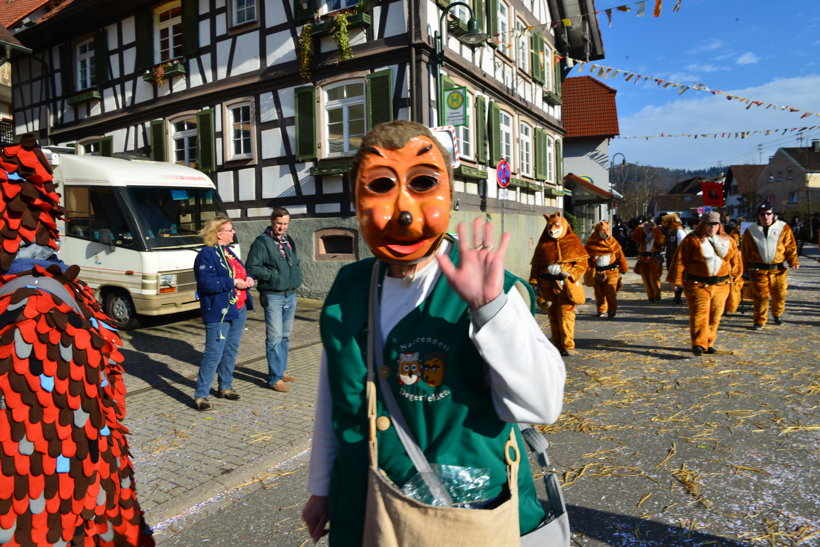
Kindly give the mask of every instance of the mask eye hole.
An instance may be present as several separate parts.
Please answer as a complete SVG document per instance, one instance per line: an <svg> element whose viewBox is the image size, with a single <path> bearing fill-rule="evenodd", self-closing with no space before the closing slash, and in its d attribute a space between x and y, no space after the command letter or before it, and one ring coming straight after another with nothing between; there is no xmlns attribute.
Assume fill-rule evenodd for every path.
<svg viewBox="0 0 820 547"><path fill-rule="evenodd" d="M367 188L374 193L383 194L387 193L393 189L396 185L394 181L386 177L380 177L368 183Z"/></svg>
<svg viewBox="0 0 820 547"><path fill-rule="evenodd" d="M413 178L410 182L409 185L412 189L418 192L425 192L433 188L437 185L439 181L434 177L426 175L422 175Z"/></svg>

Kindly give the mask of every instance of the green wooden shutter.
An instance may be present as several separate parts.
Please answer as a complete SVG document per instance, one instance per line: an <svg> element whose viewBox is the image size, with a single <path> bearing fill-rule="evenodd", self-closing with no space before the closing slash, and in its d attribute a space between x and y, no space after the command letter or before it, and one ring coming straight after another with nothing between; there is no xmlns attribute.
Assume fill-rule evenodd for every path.
<svg viewBox="0 0 820 547"><path fill-rule="evenodd" d="M296 23L299 24L305 23L313 18L316 8L314 0L294 0L294 18Z"/></svg>
<svg viewBox="0 0 820 547"><path fill-rule="evenodd" d="M315 87L310 86L295 89L296 160L301 161L305 161L315 158L317 145L316 138Z"/></svg>
<svg viewBox="0 0 820 547"><path fill-rule="evenodd" d="M473 8L474 16L478 24L478 28L479 32L486 32L485 30L486 8L485 10L484 0L473 0Z"/></svg>
<svg viewBox="0 0 820 547"><path fill-rule="evenodd" d="M562 141L558 139L555 139L555 143L554 156L555 162L556 184L563 184L563 164L562 145Z"/></svg>
<svg viewBox="0 0 820 547"><path fill-rule="evenodd" d="M475 140L476 160L480 163L487 164L487 131L486 104L486 99L482 96L477 96L475 102L476 106L475 119L476 135Z"/></svg>
<svg viewBox="0 0 820 547"><path fill-rule="evenodd" d="M182 0L182 26L183 54L186 56L192 56L196 54L199 48L198 33L199 24L198 15L198 0Z"/></svg>
<svg viewBox="0 0 820 547"><path fill-rule="evenodd" d="M60 76L62 91L62 95L66 97L74 93L75 89L74 82L74 75L75 69L73 61L73 47L70 43L59 47L60 71Z"/></svg>
<svg viewBox="0 0 820 547"><path fill-rule="evenodd" d="M113 136L108 136L100 138L100 156L113 157Z"/></svg>
<svg viewBox="0 0 820 547"><path fill-rule="evenodd" d="M546 133L544 129L536 128L535 131L535 179L542 181L546 179Z"/></svg>
<svg viewBox="0 0 820 547"><path fill-rule="evenodd" d="M532 71L533 80L538 83L543 84L544 82L545 69L544 42L540 33L533 31L531 33L531 49Z"/></svg>
<svg viewBox="0 0 820 547"><path fill-rule="evenodd" d="M216 169L215 121L214 120L214 111L211 109L205 109L197 113L197 146L198 164L197 168L204 173L213 173Z"/></svg>
<svg viewBox="0 0 820 547"><path fill-rule="evenodd" d="M392 73L390 69L386 69L371 74L367 76L367 109L368 107L367 126L368 130L379 123L393 121L392 84Z"/></svg>
<svg viewBox="0 0 820 547"><path fill-rule="evenodd" d="M498 9L497 0L486 0L487 14L487 32L490 36L490 44L496 46L496 41L494 35L498 34ZM501 42L508 40L509 37L498 37Z"/></svg>
<svg viewBox="0 0 820 547"><path fill-rule="evenodd" d="M152 120L150 123L151 149L151 159L155 161L166 161L167 139L167 130L165 120Z"/></svg>
<svg viewBox="0 0 820 547"><path fill-rule="evenodd" d="M558 97L562 96L561 95L561 86L562 82L561 77L562 76L561 63L555 58L551 59L553 66L555 77L555 92ZM557 52L555 54L557 57Z"/></svg>
<svg viewBox="0 0 820 547"><path fill-rule="evenodd" d="M502 158L501 153L501 139L500 116L500 108L497 102L491 102L489 110L489 134L490 150L489 165L494 165Z"/></svg>
<svg viewBox="0 0 820 547"><path fill-rule="evenodd" d="M436 97L436 105L440 101L442 101L441 106L441 111L443 114L442 120L439 121L439 125L444 125L444 119L446 116L446 106L443 98L445 89L456 87L454 82L451 78L442 75L441 79L442 81L442 98Z"/></svg>
<svg viewBox="0 0 820 547"><path fill-rule="evenodd" d="M109 67L107 33L104 28L95 34L94 39L95 61L95 68L94 83L98 85L106 85L109 81Z"/></svg>
<svg viewBox="0 0 820 547"><path fill-rule="evenodd" d="M153 50L154 41L153 14L151 8L150 7L139 10L135 14L136 50L136 67L137 71L142 71L150 69L154 65Z"/></svg>

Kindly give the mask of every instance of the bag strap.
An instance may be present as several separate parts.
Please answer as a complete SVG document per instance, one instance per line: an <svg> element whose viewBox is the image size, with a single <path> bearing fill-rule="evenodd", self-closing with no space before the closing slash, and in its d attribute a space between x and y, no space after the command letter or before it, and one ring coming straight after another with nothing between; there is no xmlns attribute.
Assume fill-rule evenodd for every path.
<svg viewBox="0 0 820 547"><path fill-rule="evenodd" d="M83 316L81 309L73 296L65 287L62 283L53 278L45 276L40 276L26 275L13 279L0 287L0 296L12 293L19 289L26 288L31 288L43 291L57 297L72 308L78 315Z"/></svg>
<svg viewBox="0 0 820 547"><path fill-rule="evenodd" d="M392 392L389 387L385 378L379 376L379 384L384 402L390 415L397 434L409 457L434 498L448 506L452 504L452 499L431 466L421 449L410 434L407 424ZM381 368L383 364L383 345L380 324L380 297L378 287L378 280L380 276L380 262L376 259L371 275L370 295L368 317L368 348L367 352L368 364L368 382L374 385L375 371L376 367ZM375 412L370 416L371 426L371 441L375 443ZM372 465L378 465L376 460ZM372 401L368 401L369 408ZM377 449L373 454L377 455Z"/></svg>
<svg viewBox="0 0 820 547"><path fill-rule="evenodd" d="M562 514L566 511L565 504L562 492L556 476L557 471L551 466L547 451L549 444L546 438L538 431L529 424L518 424L522 435L531 449L535 452L539 463L542 467L545 487L547 495L547 501L553 515L558 515Z"/></svg>

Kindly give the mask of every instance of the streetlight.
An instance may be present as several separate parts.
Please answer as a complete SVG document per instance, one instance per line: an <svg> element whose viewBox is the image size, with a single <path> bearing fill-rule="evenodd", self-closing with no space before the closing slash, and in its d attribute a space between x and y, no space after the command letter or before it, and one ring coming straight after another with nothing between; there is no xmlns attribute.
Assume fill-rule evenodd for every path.
<svg viewBox="0 0 820 547"><path fill-rule="evenodd" d="M443 8L443 12L440 17L439 30L435 32L434 36L435 46L435 54L433 60L436 72L436 83L438 124L441 125L444 116L443 93L441 77L441 68L444 62L445 39L443 25L445 17L449 14L452 9L457 6L462 6L467 9L469 16L467 24L467 33L456 37L462 43L466 45L475 45L485 41L488 35L485 33L480 33L478 23L474 16L474 13L470 5L462 1L455 1Z"/></svg>
<svg viewBox="0 0 820 547"><path fill-rule="evenodd" d="M613 155L612 160L610 164L610 166L614 163L616 156L620 155L622 158L621 166L625 166L627 163L627 161L624 154L619 152Z"/></svg>

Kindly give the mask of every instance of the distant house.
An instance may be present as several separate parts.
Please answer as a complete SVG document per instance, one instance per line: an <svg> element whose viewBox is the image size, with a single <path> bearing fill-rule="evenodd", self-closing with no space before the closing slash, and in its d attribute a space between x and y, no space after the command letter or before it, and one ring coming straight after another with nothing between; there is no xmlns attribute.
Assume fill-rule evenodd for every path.
<svg viewBox="0 0 820 547"><path fill-rule="evenodd" d="M649 201L648 208L648 215L653 218L668 212L675 212L683 219L692 218L696 218L698 215L697 209L703 205L701 184L707 180L702 177L698 176L680 181L671 187L667 194L663 194L655 196Z"/></svg>
<svg viewBox="0 0 820 547"><path fill-rule="evenodd" d="M757 193L757 180L766 165L744 164L729 166L724 183L724 193L726 200L725 211L727 216L734 219L740 216L750 219L754 216L754 208L758 200Z"/></svg>
<svg viewBox="0 0 820 547"><path fill-rule="evenodd" d="M806 216L820 209L820 141L814 141L810 147L779 148L759 175L756 182L757 192L762 200L766 201L782 214Z"/></svg>
<svg viewBox="0 0 820 547"><path fill-rule="evenodd" d="M566 133L564 137L564 186L572 193L564 200L564 208L578 218L582 223L584 233L579 235L586 236L599 220L611 220L614 207L614 198L609 180L610 159L609 154L609 144L611 139L619 134L618 118L615 98L617 91L590 76L565 78L563 85L563 123Z"/></svg>

